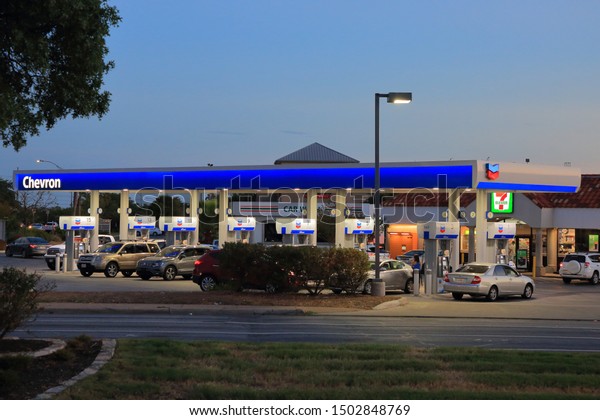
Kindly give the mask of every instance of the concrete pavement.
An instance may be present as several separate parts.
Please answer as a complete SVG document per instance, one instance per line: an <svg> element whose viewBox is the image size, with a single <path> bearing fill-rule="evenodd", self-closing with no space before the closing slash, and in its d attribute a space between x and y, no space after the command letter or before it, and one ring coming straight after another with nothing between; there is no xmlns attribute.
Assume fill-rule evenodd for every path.
<svg viewBox="0 0 600 420"><path fill-rule="evenodd" d="M398 299L384 303L370 310L359 310L340 308L300 306L263 306L156 304L85 303L41 303L44 311L61 312L166 313L220 314L229 313L245 313L255 315L282 314L293 315L346 316L391 317L472 318L565 320L600 321L600 286L583 285L580 287L568 285L554 293L539 293L539 287L531 300L525 300L519 297L502 298L495 302L488 302L484 299L474 299L467 297L460 301L456 301L447 293L432 295L412 295L398 294Z"/></svg>

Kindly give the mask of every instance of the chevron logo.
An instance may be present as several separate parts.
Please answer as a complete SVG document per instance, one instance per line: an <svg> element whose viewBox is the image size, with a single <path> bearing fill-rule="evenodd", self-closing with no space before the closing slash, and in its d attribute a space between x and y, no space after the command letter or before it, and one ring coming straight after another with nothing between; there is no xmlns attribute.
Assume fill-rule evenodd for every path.
<svg viewBox="0 0 600 420"><path fill-rule="evenodd" d="M500 174L499 164L494 164L486 163L486 177L491 180L494 180L498 178Z"/></svg>

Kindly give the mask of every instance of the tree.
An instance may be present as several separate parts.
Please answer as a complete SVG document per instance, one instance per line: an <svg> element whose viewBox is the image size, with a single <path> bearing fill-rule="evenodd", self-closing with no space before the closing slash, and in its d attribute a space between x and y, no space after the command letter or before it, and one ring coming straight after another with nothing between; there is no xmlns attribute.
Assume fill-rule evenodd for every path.
<svg viewBox="0 0 600 420"><path fill-rule="evenodd" d="M116 8L107 5L106 0L1 0L0 5L0 132L4 147L12 146L17 151L26 144L28 136L38 135L41 125L50 130L58 121L70 115L74 118L96 116L100 118L108 112L111 93L102 90L103 78L115 65L112 61L104 61L108 51L105 40L113 26L117 26L121 19Z"/></svg>
<svg viewBox="0 0 600 420"><path fill-rule="evenodd" d="M39 295L50 291L56 287L54 281L42 283L41 276L35 273L28 273L24 270L20 270L12 267L4 267L0 273L0 340L9 332L13 331L26 320L34 316L38 308L37 304Z"/></svg>

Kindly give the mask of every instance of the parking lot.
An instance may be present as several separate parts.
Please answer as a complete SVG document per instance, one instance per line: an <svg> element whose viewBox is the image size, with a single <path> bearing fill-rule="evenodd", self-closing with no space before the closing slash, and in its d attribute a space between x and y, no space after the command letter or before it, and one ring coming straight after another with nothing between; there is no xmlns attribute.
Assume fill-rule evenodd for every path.
<svg viewBox="0 0 600 420"><path fill-rule="evenodd" d="M27 259L19 257L6 257L4 253L0 253L0 267L6 267L10 266L36 272L45 278L54 280L56 284L56 291L140 291L200 291L199 287L190 280L185 280L180 278L170 281L165 281L159 277L154 277L149 280L143 280L136 276L126 278L119 274L114 278L107 278L101 273L96 273L89 277L83 277L77 270L65 273L49 270L43 258L37 257ZM536 290L532 302L543 299L561 297L563 301L573 306L574 311L581 310L582 307L600 307L597 302L600 297L600 285L593 286L587 282L575 281L568 285L563 283L559 276L536 278ZM448 294L441 294L440 298L452 298ZM470 299L465 298L465 302Z"/></svg>

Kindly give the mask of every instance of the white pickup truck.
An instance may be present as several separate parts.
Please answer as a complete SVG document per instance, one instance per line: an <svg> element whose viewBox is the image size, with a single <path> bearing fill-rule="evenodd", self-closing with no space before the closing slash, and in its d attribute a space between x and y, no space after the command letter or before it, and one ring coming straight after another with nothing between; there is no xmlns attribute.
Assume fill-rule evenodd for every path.
<svg viewBox="0 0 600 420"><path fill-rule="evenodd" d="M49 247L44 256L46 262L49 269L54 270L56 269L56 254L64 254L66 249L66 244L62 243ZM111 242L115 242L115 238L111 235L100 234L98 237L100 245ZM77 241L76 243L79 244L79 253L85 252L85 243L81 241Z"/></svg>

